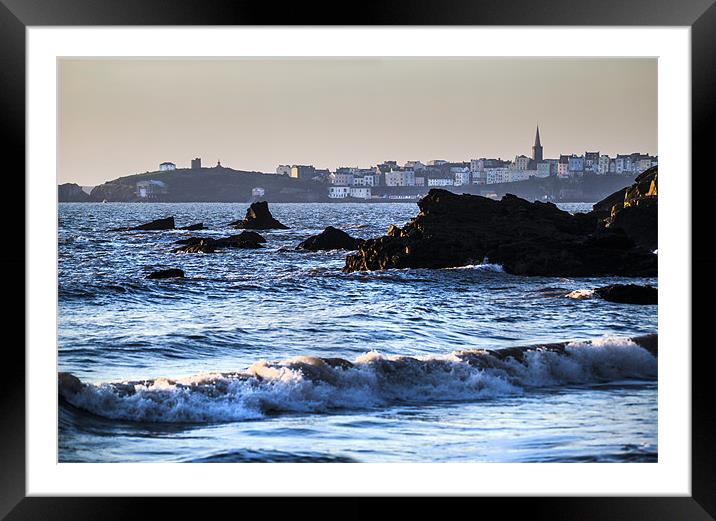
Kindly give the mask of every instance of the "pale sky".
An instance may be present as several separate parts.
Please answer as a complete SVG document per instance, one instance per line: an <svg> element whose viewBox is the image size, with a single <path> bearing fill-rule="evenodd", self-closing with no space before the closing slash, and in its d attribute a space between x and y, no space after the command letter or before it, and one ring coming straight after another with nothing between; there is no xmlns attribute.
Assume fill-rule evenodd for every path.
<svg viewBox="0 0 716 521"><path fill-rule="evenodd" d="M483 157L511 159L520 154L530 155L538 122L545 158L557 158L561 152L582 154L586 150L610 154L638 152L657 154L657 59L494 58L332 58L74 59L58 60L59 154L58 181L94 185L125 175L156 170L163 161L175 162L178 168L189 167L192 157L201 157L204 166L222 165L241 170L273 172L278 164L309 164L332 170L340 166L367 167L389 159L399 161L440 159L463 161Z"/></svg>

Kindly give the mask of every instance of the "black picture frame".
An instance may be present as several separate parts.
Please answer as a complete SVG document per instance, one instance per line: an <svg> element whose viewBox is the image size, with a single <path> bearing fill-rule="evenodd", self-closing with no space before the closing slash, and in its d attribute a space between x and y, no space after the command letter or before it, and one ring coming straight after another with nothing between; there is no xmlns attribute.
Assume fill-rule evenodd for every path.
<svg viewBox="0 0 716 521"><path fill-rule="evenodd" d="M709 184L700 177L709 172L708 165L712 152L708 142L716 101L716 7L711 0L555 0L544 2L525 0L438 0L321 4L264 2L233 0L121 0L0 0L0 102L5 150L3 157L6 188L12 195L2 209L13 222L14 246L1 259L7 298L13 300L4 313L7 328L24 323L25 306L16 302L24 292L19 272L27 276L25 250L17 245L17 215L24 215L23 208L12 208L12 202L24 206L25 138L25 28L31 26L154 25L516 25L691 26L692 62L692 169L699 177L692 175L692 281L692 346L679 346L687 356L691 347L692 367L692 493L691 497L473 498L469 501L500 508L500 515L510 517L528 508L530 518L594 520L598 519L703 520L716 518L716 458L713 443L716 438L716 409L711 402L713 367L708 360L710 344L704 334L712 305L699 306L696 295L713 295L716 256L704 242L712 220L708 212ZM25 497L25 364L23 339L5 344L3 351L5 369L0 388L0 517L7 519L127 519L158 508L169 517L171 511L186 511L190 503L208 499L186 498L75 498ZM311 503L320 501L320 511L329 512L339 507L343 517L360 518L372 515L374 498L348 499L340 507L327 504L327 499L298 498L290 506L270 500L276 516L296 510L314 509ZM212 503L240 501L242 509L267 499L212 499ZM412 499L411 505L423 509L424 500Z"/></svg>

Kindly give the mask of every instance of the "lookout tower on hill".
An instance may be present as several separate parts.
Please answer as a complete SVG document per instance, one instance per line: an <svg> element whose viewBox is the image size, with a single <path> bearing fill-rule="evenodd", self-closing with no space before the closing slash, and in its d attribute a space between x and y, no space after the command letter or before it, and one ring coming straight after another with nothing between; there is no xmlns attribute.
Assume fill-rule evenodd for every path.
<svg viewBox="0 0 716 521"><path fill-rule="evenodd" d="M192 170L196 170L201 169L201 158L198 158L198 157L191 160L191 168Z"/></svg>
<svg viewBox="0 0 716 521"><path fill-rule="evenodd" d="M539 127L537 126L535 141L533 148L532 146L533 154L532 159L536 162L541 162L543 159L543 148L540 141Z"/></svg>

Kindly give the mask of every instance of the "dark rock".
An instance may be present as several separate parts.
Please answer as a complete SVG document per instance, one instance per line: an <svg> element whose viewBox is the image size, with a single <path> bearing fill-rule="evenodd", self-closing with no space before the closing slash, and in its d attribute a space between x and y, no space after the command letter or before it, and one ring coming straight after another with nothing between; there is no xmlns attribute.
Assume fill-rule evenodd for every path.
<svg viewBox="0 0 716 521"><path fill-rule="evenodd" d="M433 189L418 204L420 213L401 229L395 227L390 229L391 234L363 242L356 254L347 256L344 272L395 268L446 268L486 262L501 264L506 272L521 275L556 276L655 276L657 272L657 257L635 243L622 229L605 227L595 212L573 215L558 209L553 203L529 202L509 194L498 201L468 194L458 195L445 190Z"/></svg>
<svg viewBox="0 0 716 521"><path fill-rule="evenodd" d="M268 203L264 201L252 203L246 213L246 217L242 220L235 221L229 224L237 229L285 229L289 228L281 223L272 216L268 208Z"/></svg>
<svg viewBox="0 0 716 521"><path fill-rule="evenodd" d="M260 242L266 242L259 234L258 239L250 235L245 235L246 231L244 233L223 238L217 239L214 244L216 248L227 248L225 247L235 248L254 249L261 248Z"/></svg>
<svg viewBox="0 0 716 521"><path fill-rule="evenodd" d="M237 237L242 240L247 241L251 241L259 243L267 243L266 239L258 233L253 231L243 231L237 236L231 236L233 237Z"/></svg>
<svg viewBox="0 0 716 521"><path fill-rule="evenodd" d="M215 241L211 239L200 239L197 241L192 241L188 243L184 246L171 250L175 253L211 253L215 252Z"/></svg>
<svg viewBox="0 0 716 521"><path fill-rule="evenodd" d="M92 200L89 194L84 191L80 186L74 183L66 183L58 186L58 202L88 202Z"/></svg>
<svg viewBox="0 0 716 521"><path fill-rule="evenodd" d="M110 231L139 231L162 230L171 230L175 229L175 224L174 217L166 217L168 218L159 219L134 227L117 228Z"/></svg>
<svg viewBox="0 0 716 521"><path fill-rule="evenodd" d="M153 272L146 276L147 279L156 279L179 278L183 278L184 274L183 270L179 269L171 268L172 269L160 270Z"/></svg>
<svg viewBox="0 0 716 521"><path fill-rule="evenodd" d="M610 302L632 304L658 304L658 289L651 286L645 286L630 284L625 285L621 284L614 284L605 287L595 288L594 292L603 299Z"/></svg>
<svg viewBox="0 0 716 521"><path fill-rule="evenodd" d="M64 372L58 372L58 391L61 396L65 396L72 395L79 393L82 389L84 385L79 379L70 373Z"/></svg>
<svg viewBox="0 0 716 521"><path fill-rule="evenodd" d="M317 235L309 237L298 245L296 249L302 249L311 251L344 249L347 250L355 250L365 241L362 239L357 239L352 237L345 232L330 226L324 229L324 231Z"/></svg>
<svg viewBox="0 0 716 521"><path fill-rule="evenodd" d="M176 229L183 230L194 231L206 229L203 223L198 223L190 225L184 227L180 227Z"/></svg>
<svg viewBox="0 0 716 521"><path fill-rule="evenodd" d="M216 249L229 248L254 249L261 248L261 243L265 243L266 239L256 232L245 231L240 234L217 239L209 238L192 237L176 241L176 244L182 244L186 246L173 250L174 252L191 253L195 253L199 252L206 253L213 253Z"/></svg>
<svg viewBox="0 0 716 521"><path fill-rule="evenodd" d="M637 244L652 251L658 248L657 226L658 218L658 167L652 167L636 177L635 183L613 194L593 206L594 213L598 215L604 227L611 230L621 230Z"/></svg>

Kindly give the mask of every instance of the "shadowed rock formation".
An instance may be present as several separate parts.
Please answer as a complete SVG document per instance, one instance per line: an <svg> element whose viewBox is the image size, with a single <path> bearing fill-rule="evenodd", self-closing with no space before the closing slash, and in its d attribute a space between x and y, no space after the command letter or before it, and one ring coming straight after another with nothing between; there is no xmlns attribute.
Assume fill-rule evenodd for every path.
<svg viewBox="0 0 716 521"><path fill-rule="evenodd" d="M286 229L288 228L273 217L270 212L266 201L256 202L251 204L246 213L246 217L242 220L233 221L230 225L238 229Z"/></svg>
<svg viewBox="0 0 716 521"><path fill-rule="evenodd" d="M249 231L245 231L239 234L217 239L193 237L176 241L176 243L185 245L172 251L178 253L212 253L218 249L227 248L254 249L261 248L261 243L265 243L266 239L256 232Z"/></svg>
<svg viewBox="0 0 716 521"><path fill-rule="evenodd" d="M604 227L608 229L621 229L637 244L653 251L658 248L657 235L658 197L658 167L652 167L636 177L634 184L615 193L594 205L593 209L595 213L601 217Z"/></svg>
<svg viewBox="0 0 716 521"><path fill-rule="evenodd" d="M447 268L487 262L501 264L506 272L521 275L558 276L656 276L658 259L646 248L639 245L622 229L615 225L605 226L597 212L573 215L558 209L553 203L529 202L508 194L499 201L467 194L457 195L445 190L433 189L418 204L420 213L403 228L391 226L386 236L367 240L356 253L346 258L345 272L399 268Z"/></svg>
<svg viewBox="0 0 716 521"><path fill-rule="evenodd" d="M343 231L330 226L319 234L309 237L298 245L296 249L310 250L310 251L343 249L348 250L355 250L365 241L362 239L357 239L352 237Z"/></svg>
<svg viewBox="0 0 716 521"><path fill-rule="evenodd" d="M594 293L603 299L610 302L632 304L654 305L658 304L658 289L651 286L645 286L630 284L625 285L621 284L615 284L594 289Z"/></svg>
<svg viewBox="0 0 716 521"><path fill-rule="evenodd" d="M159 219L134 227L129 227L117 228L110 231L142 231L165 230L171 230L175 229L175 224L174 217L168 217L166 218Z"/></svg>

